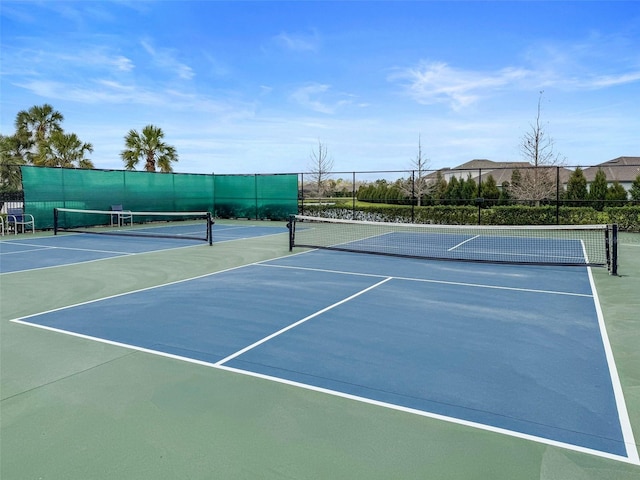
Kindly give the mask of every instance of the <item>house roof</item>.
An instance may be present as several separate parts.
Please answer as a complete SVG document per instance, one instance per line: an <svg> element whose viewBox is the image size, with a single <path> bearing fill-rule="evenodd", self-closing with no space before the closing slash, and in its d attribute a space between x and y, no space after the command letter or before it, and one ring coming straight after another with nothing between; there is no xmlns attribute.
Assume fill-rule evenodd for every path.
<svg viewBox="0 0 640 480"><path fill-rule="evenodd" d="M498 185L511 181L513 171L519 169L534 168L529 162L498 162L485 159L474 159L452 168L443 168L435 172L430 173L426 178L434 178L440 173L448 181L451 177L466 178L469 174L476 182L481 172L484 181L491 174ZM593 181L599 168L605 172L608 182L612 182L616 180L622 183L632 183L640 173L640 157L623 156L600 164L582 169L587 182ZM574 171L560 166L560 183L566 184ZM556 168L555 166L541 167L542 168Z"/></svg>
<svg viewBox="0 0 640 480"><path fill-rule="evenodd" d="M629 157L625 156L616 158L598 165L586 168L583 171L584 175L588 182L593 181L599 169L602 169L605 174L608 181L629 182L633 182L638 175L640 175L640 157Z"/></svg>
<svg viewBox="0 0 640 480"><path fill-rule="evenodd" d="M453 176L465 178L470 174L473 179L477 181L479 175L481 172L484 181L490 174L499 186L505 182L510 182L514 170L521 169L534 168L529 162L497 162L485 159L475 159L452 168L445 168L438 171L446 177L444 178L449 178ZM560 166L560 183L566 183L571 175L572 171ZM437 171L428 176L435 178ZM555 166L541 167L542 168L556 168Z"/></svg>
<svg viewBox="0 0 640 480"><path fill-rule="evenodd" d="M458 166L453 168L455 170L463 170L470 169L474 170L483 169L510 168L522 168L532 166L527 162L498 162L486 159L474 159L470 161Z"/></svg>

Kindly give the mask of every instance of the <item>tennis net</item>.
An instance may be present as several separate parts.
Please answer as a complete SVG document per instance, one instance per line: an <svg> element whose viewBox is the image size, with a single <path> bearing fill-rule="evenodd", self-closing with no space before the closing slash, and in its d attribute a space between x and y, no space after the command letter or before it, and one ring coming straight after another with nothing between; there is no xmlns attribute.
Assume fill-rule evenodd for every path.
<svg viewBox="0 0 640 480"><path fill-rule="evenodd" d="M289 245L291 251L295 247L305 247L426 259L518 264L577 266L606 266L613 275L617 272L617 225L496 226L413 224L344 220L295 215L289 221Z"/></svg>
<svg viewBox="0 0 640 480"><path fill-rule="evenodd" d="M54 235L63 232L86 233L97 234L168 238L205 241L212 245L212 230L213 222L210 212L136 212L125 210L89 210L65 208L54 208Z"/></svg>

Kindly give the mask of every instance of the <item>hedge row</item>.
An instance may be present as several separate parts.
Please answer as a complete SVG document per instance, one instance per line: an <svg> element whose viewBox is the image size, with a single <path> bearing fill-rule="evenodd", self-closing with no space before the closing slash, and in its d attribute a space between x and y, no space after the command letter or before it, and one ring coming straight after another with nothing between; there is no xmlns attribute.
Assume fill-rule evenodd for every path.
<svg viewBox="0 0 640 480"><path fill-rule="evenodd" d="M473 206L423 206L419 207L383 205L356 207L355 210L337 205L305 205L303 214L315 216L361 220L408 223L457 224L478 224L480 214L480 223L484 225L550 225L557 224L568 225L617 224L622 231L640 231L640 205L617 207L605 207L602 212L589 207L570 207L542 206L538 207L522 206L499 206L479 209Z"/></svg>

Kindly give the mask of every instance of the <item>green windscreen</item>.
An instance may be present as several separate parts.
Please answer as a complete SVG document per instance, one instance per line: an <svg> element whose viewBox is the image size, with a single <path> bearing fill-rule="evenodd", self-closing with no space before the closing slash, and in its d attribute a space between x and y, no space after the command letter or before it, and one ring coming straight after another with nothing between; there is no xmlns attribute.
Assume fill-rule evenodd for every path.
<svg viewBox="0 0 640 480"><path fill-rule="evenodd" d="M280 175L227 175L215 177L215 216L225 218L248 218L282 220L287 219L290 211L297 211L297 201L298 179L296 174L282 174Z"/></svg>
<svg viewBox="0 0 640 480"><path fill-rule="evenodd" d="M139 212L162 212L209 211L218 217L284 220L291 214L297 214L298 179L296 174L268 175L221 175L164 173L112 170L93 170L21 166L25 204L25 212L34 215L37 229L53 228L53 207L77 209L110 210L112 205L121 205L124 209Z"/></svg>
<svg viewBox="0 0 640 480"><path fill-rule="evenodd" d="M229 177L215 176L215 186L216 202L214 215L217 217L228 218L236 217L243 218L254 218L256 215L256 201L254 197L256 177L252 175L238 175Z"/></svg>
<svg viewBox="0 0 640 480"><path fill-rule="evenodd" d="M263 218L279 220L287 219L289 214L288 212L297 211L298 175L285 174L280 175L257 176L255 197L257 198L257 218Z"/></svg>

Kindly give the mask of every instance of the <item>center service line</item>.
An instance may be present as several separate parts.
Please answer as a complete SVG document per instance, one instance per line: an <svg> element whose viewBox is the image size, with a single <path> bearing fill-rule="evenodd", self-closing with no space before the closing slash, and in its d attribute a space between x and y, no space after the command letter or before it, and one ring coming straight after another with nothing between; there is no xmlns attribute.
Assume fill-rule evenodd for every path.
<svg viewBox="0 0 640 480"><path fill-rule="evenodd" d="M307 321L351 300L393 279L393 277L388 277L383 280L344 299L316 312L266 337L230 355L215 363L214 366L221 366L225 363L256 347L285 332L298 326Z"/></svg>

